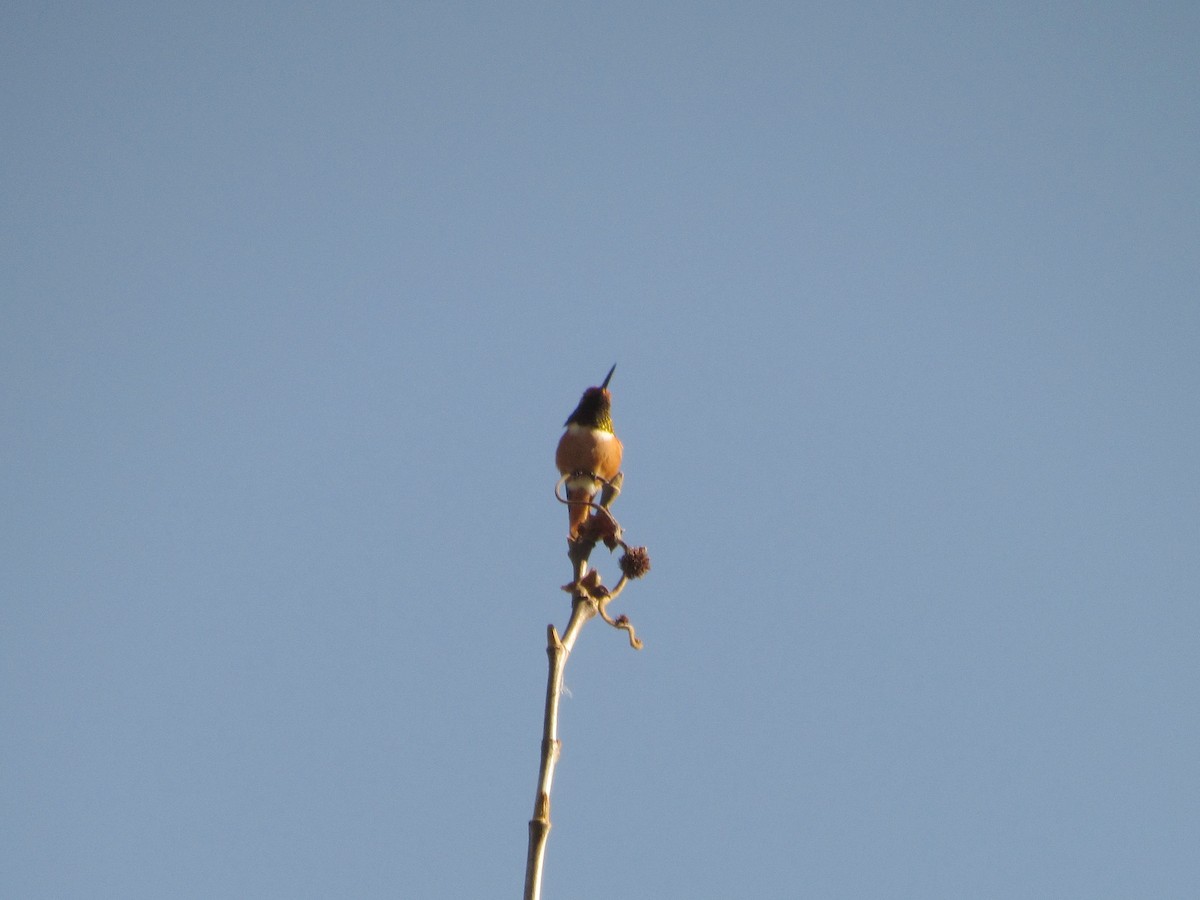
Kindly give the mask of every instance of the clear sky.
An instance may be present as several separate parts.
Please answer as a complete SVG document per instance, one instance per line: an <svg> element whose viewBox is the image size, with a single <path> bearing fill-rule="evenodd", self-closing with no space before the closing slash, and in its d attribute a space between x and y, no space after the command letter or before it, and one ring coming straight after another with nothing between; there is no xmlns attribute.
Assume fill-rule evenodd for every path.
<svg viewBox="0 0 1200 900"><path fill-rule="evenodd" d="M650 546L654 570L619 599L647 644L640 654L603 625L588 627L568 665L545 898L1196 898L1200 892L1200 8L1196 3L424 3L8 3L0 17L0 855L0 896L15 898L476 898L520 896L537 764L548 623L566 624L565 510L552 498L554 442L579 395L614 363L615 422L626 447L626 489L616 508L632 542Z"/></svg>

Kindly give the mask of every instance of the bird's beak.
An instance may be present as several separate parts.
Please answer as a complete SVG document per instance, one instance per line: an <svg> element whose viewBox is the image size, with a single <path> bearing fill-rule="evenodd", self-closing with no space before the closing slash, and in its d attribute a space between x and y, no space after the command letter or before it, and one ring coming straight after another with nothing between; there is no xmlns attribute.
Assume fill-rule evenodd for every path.
<svg viewBox="0 0 1200 900"><path fill-rule="evenodd" d="M615 369L616 364L615 363L609 371L604 380L600 386L602 390L607 389L607 387Z"/></svg>

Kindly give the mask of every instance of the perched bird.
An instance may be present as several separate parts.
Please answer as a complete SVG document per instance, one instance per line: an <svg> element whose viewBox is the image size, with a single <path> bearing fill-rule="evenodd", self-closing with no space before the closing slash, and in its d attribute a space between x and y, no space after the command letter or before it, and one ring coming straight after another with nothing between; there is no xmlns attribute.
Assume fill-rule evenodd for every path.
<svg viewBox="0 0 1200 900"><path fill-rule="evenodd" d="M566 476L569 522L569 540L576 540L580 527L589 515L589 504L603 485L599 479L612 480L620 471L623 449L622 442L615 436L611 415L611 395L607 388L615 368L615 363L600 386L587 388L577 406L565 423L566 430L558 443L556 454L556 465L561 475Z"/></svg>

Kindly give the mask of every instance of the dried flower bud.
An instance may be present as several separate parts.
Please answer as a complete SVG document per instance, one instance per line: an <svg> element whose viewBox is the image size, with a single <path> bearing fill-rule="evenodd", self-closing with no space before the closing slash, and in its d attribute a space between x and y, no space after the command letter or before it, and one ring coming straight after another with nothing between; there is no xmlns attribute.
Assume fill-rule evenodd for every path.
<svg viewBox="0 0 1200 900"><path fill-rule="evenodd" d="M646 546L630 548L620 559L619 565L622 572L628 579L636 579L645 575L650 569L650 558Z"/></svg>
<svg viewBox="0 0 1200 900"><path fill-rule="evenodd" d="M591 569L584 577L581 582L581 586L590 591L601 587L601 577L599 571L595 569Z"/></svg>

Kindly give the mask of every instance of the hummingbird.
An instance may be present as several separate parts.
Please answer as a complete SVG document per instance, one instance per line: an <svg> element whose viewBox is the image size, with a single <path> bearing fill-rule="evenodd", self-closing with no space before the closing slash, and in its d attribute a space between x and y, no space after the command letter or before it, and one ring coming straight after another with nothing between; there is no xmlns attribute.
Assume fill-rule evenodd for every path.
<svg viewBox="0 0 1200 900"><path fill-rule="evenodd" d="M603 484L600 479L611 480L619 473L624 446L614 433L611 415L611 394L607 388L615 368L615 363L599 387L590 387L585 390L577 406L565 422L566 429L558 443L555 460L559 473L566 477L569 521L568 540L576 540L581 526L589 516L589 505Z"/></svg>

